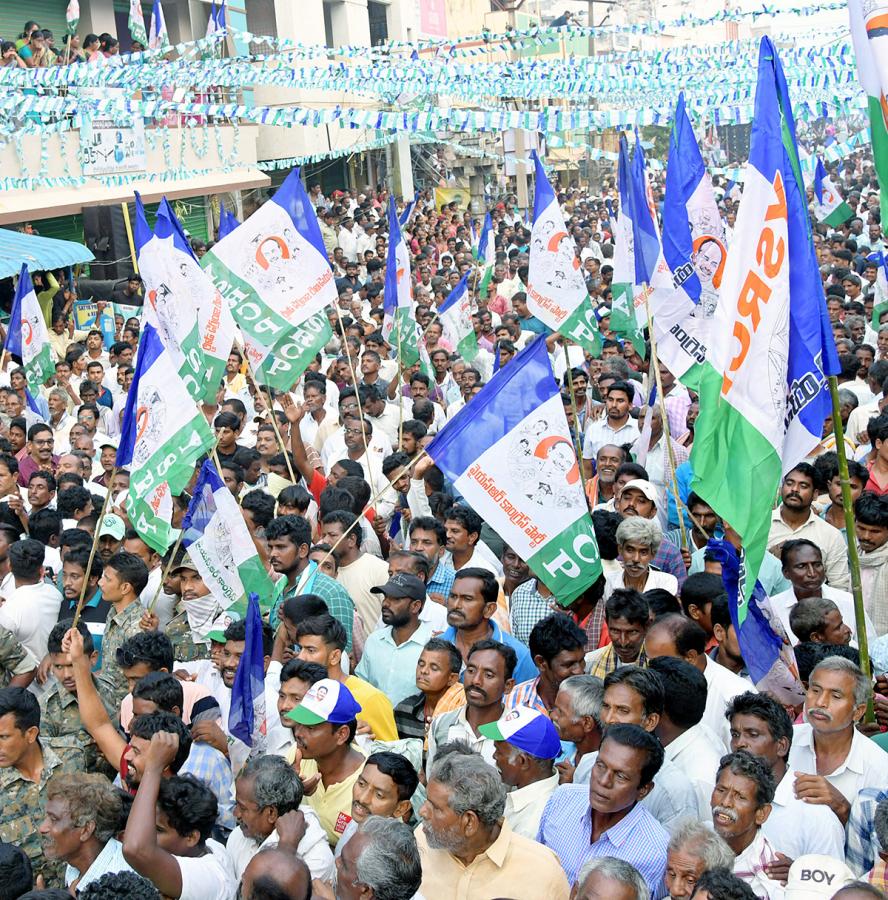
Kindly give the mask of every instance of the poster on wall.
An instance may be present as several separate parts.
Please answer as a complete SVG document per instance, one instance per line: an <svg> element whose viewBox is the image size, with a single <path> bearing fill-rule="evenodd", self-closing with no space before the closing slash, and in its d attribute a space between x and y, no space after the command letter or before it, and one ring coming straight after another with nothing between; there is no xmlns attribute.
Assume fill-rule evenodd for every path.
<svg viewBox="0 0 888 900"><path fill-rule="evenodd" d="M122 126L109 119L96 118L86 127L81 128L81 161L83 174L89 176L111 175L125 173L144 172L146 168L146 158L144 124L141 119L134 119L132 126Z"/></svg>
<svg viewBox="0 0 888 900"><path fill-rule="evenodd" d="M446 16L446 0L417 0L419 9L420 31L425 37L447 37Z"/></svg>

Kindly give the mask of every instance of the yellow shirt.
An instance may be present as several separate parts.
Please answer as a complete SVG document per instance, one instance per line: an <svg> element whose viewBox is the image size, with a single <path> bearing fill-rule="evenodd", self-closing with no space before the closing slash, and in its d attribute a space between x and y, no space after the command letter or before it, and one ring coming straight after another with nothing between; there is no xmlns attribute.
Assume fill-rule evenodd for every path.
<svg viewBox="0 0 888 900"><path fill-rule="evenodd" d="M553 851L532 840L515 834L503 819L499 836L487 850L466 866L447 851L429 848L422 825L418 826L415 832L422 863L422 875L421 892L428 897L434 896L436 900L488 900L492 897L528 897L528 885L533 885L532 895L550 900L570 900L570 887L563 869Z"/></svg>
<svg viewBox="0 0 888 900"><path fill-rule="evenodd" d="M398 740L398 734L394 718L392 704L386 695L367 682L351 674L347 679L345 684L363 710L358 714L357 719L365 722L371 727L375 741L393 741Z"/></svg>
<svg viewBox="0 0 888 900"><path fill-rule="evenodd" d="M307 795L305 799L317 815L330 843L331 847L335 847L343 832L351 820L351 812L353 793L353 787L363 768L361 765L356 771L343 781L325 787L321 778L313 794ZM316 759L303 759L301 763L300 775L304 780L318 773ZM296 749L295 745L287 754L287 762L294 763ZM359 748L353 745L353 749L366 756Z"/></svg>

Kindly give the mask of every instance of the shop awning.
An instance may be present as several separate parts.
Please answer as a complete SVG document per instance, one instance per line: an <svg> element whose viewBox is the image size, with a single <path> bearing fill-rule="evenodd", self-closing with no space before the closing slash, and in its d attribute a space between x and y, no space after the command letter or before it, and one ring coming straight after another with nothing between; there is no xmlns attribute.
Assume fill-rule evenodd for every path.
<svg viewBox="0 0 888 900"><path fill-rule="evenodd" d="M23 263L27 263L29 271L53 270L91 261L95 258L90 250L81 244L74 242L43 237L0 228L0 279L19 274Z"/></svg>

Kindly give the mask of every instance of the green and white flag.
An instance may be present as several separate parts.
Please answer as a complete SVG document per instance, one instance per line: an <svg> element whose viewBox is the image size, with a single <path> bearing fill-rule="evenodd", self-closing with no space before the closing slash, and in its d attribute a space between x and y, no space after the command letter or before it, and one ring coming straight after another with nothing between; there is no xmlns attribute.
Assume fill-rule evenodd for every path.
<svg viewBox="0 0 888 900"><path fill-rule="evenodd" d="M271 200L262 205L253 215L217 243L202 259L203 267L229 305L235 321L243 333L245 349L253 369L259 369L276 346L284 342L293 330L338 298L332 271L328 262L316 214L299 178L298 170L294 169Z"/></svg>
<svg viewBox="0 0 888 900"><path fill-rule="evenodd" d="M158 484L144 497L135 497L130 493L126 500L126 509L132 526L152 549L163 555L177 539L179 531L172 526L173 502L169 484L165 481Z"/></svg>
<svg viewBox="0 0 888 900"><path fill-rule="evenodd" d="M476 253L476 257L483 270L482 276L479 287L479 295L482 300L486 300L495 265L495 242L491 216L487 212L483 225Z"/></svg>
<svg viewBox="0 0 888 900"><path fill-rule="evenodd" d="M815 172L814 185L813 189L815 201L814 206L815 217L817 221L834 228L839 227L854 216L853 210L844 200L829 178L822 160L818 156Z"/></svg>
<svg viewBox="0 0 888 900"><path fill-rule="evenodd" d="M444 336L454 349L466 362L470 362L478 355L478 344L471 316L471 297L467 289L468 270L453 289L438 309L438 319L442 326Z"/></svg>
<svg viewBox="0 0 888 900"><path fill-rule="evenodd" d="M215 440L211 428L197 407L155 328L148 323L144 329L140 342L133 381L127 395L116 465L130 470L129 502L145 513L139 533L147 543L157 547L168 535L169 523L159 514L150 514L162 509L155 492L160 485L167 483L172 494L179 495L192 476L195 462L213 446Z"/></svg>
<svg viewBox="0 0 888 900"><path fill-rule="evenodd" d="M80 9L79 0L69 0L66 12L66 25L68 33L73 35L76 31L79 22L80 14Z"/></svg>
<svg viewBox="0 0 888 900"><path fill-rule="evenodd" d="M23 264L21 270L13 301L4 350L10 354L19 358L25 371L28 387L36 392L54 373L54 358L45 321L28 271L27 264Z"/></svg>
<svg viewBox="0 0 888 900"><path fill-rule="evenodd" d="M851 36L861 84L866 95L870 124L873 159L880 187L881 222L883 234L888 238L888 5L882 0L848 0Z"/></svg>
<svg viewBox="0 0 888 900"><path fill-rule="evenodd" d="M415 316L414 304L412 296L409 252L400 228L393 198L390 198L388 211L389 227L389 236L383 297L384 317L382 332L384 339L396 349L399 361L407 368L421 361L420 353L421 335Z"/></svg>
<svg viewBox="0 0 888 900"><path fill-rule="evenodd" d="M602 575L601 562L561 396L555 380L544 339L540 335L513 360L441 430L426 450L463 498L528 564L536 576L546 584L561 605L566 606Z"/></svg>
<svg viewBox="0 0 888 900"><path fill-rule="evenodd" d="M288 334L283 341L268 352L264 352L264 348L251 348L250 357L263 356L263 361L255 371L258 383L283 391L290 391L294 384L332 337L333 331L325 310L315 314Z"/></svg>
<svg viewBox="0 0 888 900"><path fill-rule="evenodd" d="M201 342L199 309L201 305L211 305L218 292L198 264L171 208L165 198L160 202L154 234L149 228L140 195L136 192L136 216L135 239L139 269L144 285L144 321L156 329L190 395L196 400L202 399L209 387L214 397L224 370L225 360L213 379L207 379L207 366ZM225 353L226 360L231 347L230 341Z"/></svg>
<svg viewBox="0 0 888 900"><path fill-rule="evenodd" d="M574 241L568 233L560 207L538 156L534 151L535 177L534 220L531 232L527 294L527 305L532 314L550 328L578 344L594 356L601 354L601 343L597 317L588 293Z"/></svg>
<svg viewBox="0 0 888 900"><path fill-rule="evenodd" d="M132 41L137 41L147 48L148 44L148 38L141 2L141 0L130 0L129 8L128 25Z"/></svg>
<svg viewBox="0 0 888 900"><path fill-rule="evenodd" d="M259 556L236 499L222 480L212 461L207 459L201 468L187 513L182 522L183 534L182 543L205 583L228 619L241 619L245 616L247 599L250 593L257 594L263 613L270 609L274 587L273 583Z"/></svg>

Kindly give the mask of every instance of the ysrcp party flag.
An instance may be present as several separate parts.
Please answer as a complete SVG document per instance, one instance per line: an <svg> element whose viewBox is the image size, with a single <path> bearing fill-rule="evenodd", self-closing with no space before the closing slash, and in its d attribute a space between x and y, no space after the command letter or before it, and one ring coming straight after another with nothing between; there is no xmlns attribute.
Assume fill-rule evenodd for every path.
<svg viewBox="0 0 888 900"><path fill-rule="evenodd" d="M561 210L538 155L534 150L535 178L534 218L531 233L527 295L527 304L532 314L550 328L569 338L593 354L601 352L595 313L589 297L573 238L568 234Z"/></svg>
<svg viewBox="0 0 888 900"><path fill-rule="evenodd" d="M247 595L253 593L261 597L265 610L269 608L274 586L259 556L236 499L227 488L211 460L203 462L182 527L183 533L182 543L207 586L222 610L236 609L238 619L243 617Z"/></svg>
<svg viewBox="0 0 888 900"><path fill-rule="evenodd" d="M329 341L334 333L325 310L315 314L288 334L283 341L266 354L263 363L255 369L257 379L259 383L280 390L290 390L296 381Z"/></svg>
<svg viewBox="0 0 888 900"><path fill-rule="evenodd" d="M382 334L386 341L397 350L399 360L409 367L419 361L419 344L412 295L409 252L399 225L393 198L390 198L388 207L389 235L383 299L384 315Z"/></svg>
<svg viewBox="0 0 888 900"><path fill-rule="evenodd" d="M614 249L610 327L614 333L630 341L640 356L644 357L646 350L644 332L646 316L643 312L644 306L644 290L651 290L635 283L635 271L633 229L630 211L629 194L630 175L628 143L622 135L619 143L618 174L619 207L614 230ZM639 319L637 309L642 309L642 319Z"/></svg>
<svg viewBox="0 0 888 900"><path fill-rule="evenodd" d="M426 450L453 483L457 491L524 560L565 606L601 576L602 567L561 396L553 374L544 338L540 336L506 366L444 427Z"/></svg>
<svg viewBox="0 0 888 900"><path fill-rule="evenodd" d="M213 433L178 374L171 357L153 326L149 324L144 328L140 342L133 381L128 393L121 428L121 436L115 464L131 472L129 496L133 503L150 498L158 485L167 482L173 495L179 495L191 477L195 461L214 445ZM141 535L159 535L161 525L146 518L145 530Z"/></svg>
<svg viewBox="0 0 888 900"><path fill-rule="evenodd" d="M141 43L143 47L148 47L148 38L142 9L141 0L130 0L129 7L128 26L132 40Z"/></svg>
<svg viewBox="0 0 888 900"><path fill-rule="evenodd" d="M473 360L478 353L478 344L472 321L471 297L467 289L467 280L470 273L468 270L454 287L438 310L438 319L441 323L445 338L466 362Z"/></svg>
<svg viewBox="0 0 888 900"><path fill-rule="evenodd" d="M700 370L692 368L705 362L713 316L717 303L727 252L724 228L704 161L686 111L684 97L681 92L677 103L670 141L663 212L663 251L666 262L673 275L673 291L659 303L653 321L659 358L678 377L695 384Z"/></svg>
<svg viewBox="0 0 888 900"><path fill-rule="evenodd" d="M224 203L220 203L220 220L218 230L218 236L219 240L228 235L238 227L240 223L233 213L226 209Z"/></svg>
<svg viewBox="0 0 888 900"><path fill-rule="evenodd" d="M839 227L855 215L851 208L843 199L829 177L821 158L817 157L813 189L815 201L814 210L817 221L834 228Z"/></svg>
<svg viewBox="0 0 888 900"><path fill-rule="evenodd" d="M13 301L4 349L10 354L19 358L25 371L27 383L36 391L54 374L54 358L44 317L39 305L27 264L23 264L21 270Z"/></svg>
<svg viewBox="0 0 888 900"><path fill-rule="evenodd" d="M298 170L294 169L270 201L265 203L243 223L216 244L202 259L202 265L228 304L245 337L245 348L255 369L262 365L266 357L291 331L327 305L336 302L338 296L314 209L300 181Z"/></svg>
<svg viewBox="0 0 888 900"><path fill-rule="evenodd" d="M69 34L75 34L79 22L80 14L80 9L79 0L69 0L66 12L66 26Z"/></svg>
<svg viewBox="0 0 888 900"><path fill-rule="evenodd" d="M205 361L199 331L199 308L202 303L212 304L212 298L217 292L197 262L173 212L164 197L158 211L155 232L151 233L140 196L137 191L135 238L139 271L144 283L144 320L156 329L178 372L193 398L198 399L206 388ZM214 394L221 377L221 371L213 383Z"/></svg>
<svg viewBox="0 0 888 900"><path fill-rule="evenodd" d="M133 527L146 543L161 555L165 553L178 537L178 531L172 525L173 502L169 484L164 481L155 486L148 494L142 497L135 497L131 494L127 495L126 506L130 521Z"/></svg>
<svg viewBox="0 0 888 900"><path fill-rule="evenodd" d="M692 461L695 477L691 488L740 534L746 554L746 579L742 586L739 622L745 621L747 607L766 549L773 499L782 476L809 453L821 440L823 421L831 412L825 377L840 370L825 305L796 149L795 128L784 75L772 42L765 36L761 41L751 145L737 225L725 268L720 301L714 319L710 351L700 384L700 415L696 424Z"/></svg>
<svg viewBox="0 0 888 900"><path fill-rule="evenodd" d="M265 693L265 675L262 620L257 595L250 593L246 618L245 647L238 664L232 689L228 721L229 733L251 748L250 757L262 755L266 747L267 731Z"/></svg>
<svg viewBox="0 0 888 900"><path fill-rule="evenodd" d="M883 233L888 237L888 134L888 5L882 0L849 0L850 29L861 85L867 97L874 162L880 186L880 203Z"/></svg>
<svg viewBox="0 0 888 900"><path fill-rule="evenodd" d="M478 245L476 257L483 268L483 272L479 288L480 299L487 299L489 287L495 266L495 242L491 217L489 211L485 217Z"/></svg>
<svg viewBox="0 0 888 900"><path fill-rule="evenodd" d="M148 35L148 45L151 50L166 50L170 45L169 37L162 7L161 0L154 0L149 34Z"/></svg>
<svg viewBox="0 0 888 900"><path fill-rule="evenodd" d="M888 307L888 255L883 250L867 255L867 261L877 263L877 273L874 294L874 302L871 321L872 329L878 332L882 315Z"/></svg>

